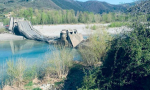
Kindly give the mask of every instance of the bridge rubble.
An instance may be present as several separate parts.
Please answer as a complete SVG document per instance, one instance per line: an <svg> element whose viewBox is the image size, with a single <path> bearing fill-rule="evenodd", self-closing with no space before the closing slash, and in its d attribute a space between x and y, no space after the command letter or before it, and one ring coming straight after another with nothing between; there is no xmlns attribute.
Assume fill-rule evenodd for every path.
<svg viewBox="0 0 150 90"><path fill-rule="evenodd" d="M34 29L30 21L25 21L24 18L15 18L11 17L10 20L9 30L13 32L16 35L24 36L26 38L32 40L42 41L46 42L50 44L62 44L62 45L75 47L83 40L83 36L76 31L78 30L65 30L65 29L60 32L60 38L52 38L42 35L43 34L38 31L39 30Z"/></svg>

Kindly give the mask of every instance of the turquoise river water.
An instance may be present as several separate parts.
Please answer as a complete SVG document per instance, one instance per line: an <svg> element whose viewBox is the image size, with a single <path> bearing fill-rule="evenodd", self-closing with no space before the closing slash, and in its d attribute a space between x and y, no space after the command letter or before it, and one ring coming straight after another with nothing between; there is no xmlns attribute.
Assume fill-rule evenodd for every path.
<svg viewBox="0 0 150 90"><path fill-rule="evenodd" d="M21 58L26 61L27 67L29 67L35 64L35 63L40 64L42 64L43 60L46 60L46 55L48 55L48 56L52 54L55 50L59 50L59 48L57 48L53 45L50 45L44 42L40 42L31 40L21 40L17 41L1 41L0 44L0 79L3 75L2 74L6 73L7 63L8 60L13 60L14 62L18 59ZM75 60L79 60L81 59L79 54L77 50L73 48L66 48L69 49L70 53L73 53L74 59Z"/></svg>

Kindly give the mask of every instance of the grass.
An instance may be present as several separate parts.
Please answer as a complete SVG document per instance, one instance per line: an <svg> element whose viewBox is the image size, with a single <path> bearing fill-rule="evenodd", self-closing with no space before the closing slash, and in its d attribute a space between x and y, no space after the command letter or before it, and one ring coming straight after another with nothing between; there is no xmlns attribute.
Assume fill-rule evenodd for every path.
<svg viewBox="0 0 150 90"><path fill-rule="evenodd" d="M73 62L73 56L71 52L70 54L71 51L66 49L65 47L61 47L60 45L60 49L62 50L58 51L58 50L52 52L52 54L48 60L47 62L48 66L46 71L48 76L52 74L53 74L55 75L57 72L58 78L62 78L63 76L68 74L69 68L72 66Z"/></svg>
<svg viewBox="0 0 150 90"><path fill-rule="evenodd" d="M59 85L64 83L64 78L63 80L59 82L55 82L54 84L55 86L59 86Z"/></svg>
<svg viewBox="0 0 150 90"><path fill-rule="evenodd" d="M26 90L30 90L33 89L33 82L31 80L30 82L24 85L26 89Z"/></svg>
<svg viewBox="0 0 150 90"><path fill-rule="evenodd" d="M7 31L5 28L0 28L0 33L3 33Z"/></svg>
<svg viewBox="0 0 150 90"><path fill-rule="evenodd" d="M90 29L95 30L99 29L98 28L98 26L94 25L90 27Z"/></svg>
<svg viewBox="0 0 150 90"><path fill-rule="evenodd" d="M39 88L33 88L35 89L31 89L34 90L43 90Z"/></svg>
<svg viewBox="0 0 150 90"><path fill-rule="evenodd" d="M31 81L24 86L33 86L33 82Z"/></svg>
<svg viewBox="0 0 150 90"><path fill-rule="evenodd" d="M24 72L26 69L26 65L25 60L24 60L21 58L19 58L16 62L15 64L13 60L11 60L7 61L7 67L8 65L7 73L9 77L9 79L10 77L12 82L13 80L12 84L14 84L14 83L19 87L22 85Z"/></svg>
<svg viewBox="0 0 150 90"><path fill-rule="evenodd" d="M88 29L89 29L89 25L86 25L85 28Z"/></svg>
<svg viewBox="0 0 150 90"><path fill-rule="evenodd" d="M130 24L127 22L113 22L108 26L111 27L119 27L124 26L128 26Z"/></svg>

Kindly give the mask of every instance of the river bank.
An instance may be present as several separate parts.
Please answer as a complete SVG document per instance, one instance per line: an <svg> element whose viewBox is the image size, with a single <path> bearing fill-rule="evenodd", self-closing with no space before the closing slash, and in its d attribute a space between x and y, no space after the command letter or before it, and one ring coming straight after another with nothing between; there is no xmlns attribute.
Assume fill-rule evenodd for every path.
<svg viewBox="0 0 150 90"><path fill-rule="evenodd" d="M125 31L130 31L132 30L124 26L122 27L109 28L108 25L110 25L109 23L107 24L72 24L56 25L34 25L33 27L39 31L41 33L46 36L51 37L59 37L60 35L61 30L66 29L71 30L69 29L74 29L78 30L78 33L80 33L84 36L87 36L92 34L96 32L98 30L92 30L91 26L92 27L94 26L99 27L101 27L98 29L102 30L100 29L104 29L111 34L119 34ZM3 33L1 34L0 35L0 41L4 41L8 40L6 41L15 40L21 40L26 39L22 36L20 36L14 35L10 33Z"/></svg>
<svg viewBox="0 0 150 90"><path fill-rule="evenodd" d="M0 41L5 41L18 40L23 40L26 39L22 36L18 36L13 34L7 33L3 33L1 34L0 35Z"/></svg>

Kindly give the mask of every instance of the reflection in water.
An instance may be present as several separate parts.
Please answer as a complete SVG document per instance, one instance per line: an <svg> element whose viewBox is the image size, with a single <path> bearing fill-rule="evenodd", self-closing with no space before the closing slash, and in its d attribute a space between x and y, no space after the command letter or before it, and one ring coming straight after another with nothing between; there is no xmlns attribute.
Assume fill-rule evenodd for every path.
<svg viewBox="0 0 150 90"><path fill-rule="evenodd" d="M29 49L30 49L35 45L33 44L37 44L33 41L22 40L24 41L19 42L21 41L10 41L11 50L13 54L14 54L22 50Z"/></svg>
<svg viewBox="0 0 150 90"><path fill-rule="evenodd" d="M59 50L57 47L55 49L54 45L50 45L46 43L42 42L35 41L31 40L20 40L18 41L6 41L0 42L0 64L7 62L5 61L11 59L11 60L15 60L19 58L22 58L29 62L31 64L36 61L40 62L40 61L45 59L44 56L45 58L45 54L51 54L53 50L54 52L56 49ZM74 60L75 60L79 59L79 55L75 55L77 54L77 50L75 49L71 49L71 51L69 52L73 53L75 57L74 56Z"/></svg>
<svg viewBox="0 0 150 90"><path fill-rule="evenodd" d="M48 52L48 48L50 47L53 48L53 46L51 45L49 45L45 43L35 41L29 40L22 40L20 41L10 41L0 42L0 57L1 61L0 62L3 60L4 61L8 59L12 59L15 60L20 57L27 59L31 59L40 57L41 56L38 54L44 55L44 53ZM40 59L42 58L38 58Z"/></svg>

